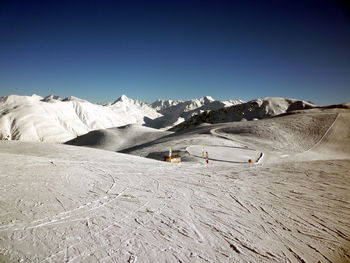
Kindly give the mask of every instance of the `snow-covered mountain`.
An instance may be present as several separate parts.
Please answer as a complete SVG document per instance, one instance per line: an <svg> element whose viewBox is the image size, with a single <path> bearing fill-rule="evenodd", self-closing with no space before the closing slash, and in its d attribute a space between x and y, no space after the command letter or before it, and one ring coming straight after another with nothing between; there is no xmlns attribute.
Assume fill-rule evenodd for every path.
<svg viewBox="0 0 350 263"><path fill-rule="evenodd" d="M114 102L110 105L110 108L118 114L128 116L128 115L132 118L134 118L138 120L135 122L129 122L132 123L140 123L144 124L145 122L145 118L148 119L154 119L163 116L159 113L148 104L140 101L129 98L127 96L123 95L120 97Z"/></svg>
<svg viewBox="0 0 350 263"><path fill-rule="evenodd" d="M151 104L151 106L164 116L149 122L149 126L155 128L160 128L167 129L173 127L173 126L185 121L191 117L198 114L202 113L204 111L208 111L243 103L243 100L231 100L222 102L215 100L209 96L205 96L205 97L183 101L179 100L158 100Z"/></svg>
<svg viewBox="0 0 350 263"><path fill-rule="evenodd" d="M27 96L10 95L5 97L0 98L0 139L31 141L63 142L67 141L94 130L118 127L130 124L138 124L156 128L169 128L204 110L212 110L236 103L240 103L240 101L231 101L229 104L217 101L208 96L203 98L184 101L159 100L150 105L140 101L131 99L124 95L113 102L103 105L94 104L82 99L72 96L66 98L62 98L56 95L50 95L43 98L37 95Z"/></svg>
<svg viewBox="0 0 350 263"><path fill-rule="evenodd" d="M226 107L238 104L245 102L241 100L233 100L219 101L214 99L210 96L206 96L198 99L184 100L157 100L151 104L151 107L155 109L163 114L167 114L169 112L179 108L183 111L186 112L195 110L206 105L209 105L215 102L217 103L221 103L222 107ZM208 109L210 108L209 106Z"/></svg>
<svg viewBox="0 0 350 263"><path fill-rule="evenodd" d="M224 107L219 108L209 111L202 111L202 113L194 115L187 120L172 128L172 130L179 130L185 128L196 126L203 123L218 123L247 120L261 119L274 116L291 111L296 110L309 109L315 107L315 105L308 102L299 100L275 97L271 98L258 99L232 106L223 108Z"/></svg>
<svg viewBox="0 0 350 263"><path fill-rule="evenodd" d="M187 112L201 107L205 105L207 105L215 101L212 97L208 96L205 96L205 97L197 99L193 99L184 101L175 101L169 100L167 101L163 100L159 100L151 104L151 105L164 115L168 115L170 114L174 115L174 112ZM162 106L157 106L160 104Z"/></svg>
<svg viewBox="0 0 350 263"><path fill-rule="evenodd" d="M209 96L185 101L175 100L158 100L151 104L131 99L124 95L113 102L103 105L94 104L82 99L71 96L63 99L56 95L50 95L44 98L38 95L24 96L12 95L0 98L0 139L32 141L65 142L94 130L104 129L132 124L137 124L165 130L177 126L175 129L196 125L204 122L211 123L258 119L277 115L292 110L308 108L314 106L307 102L282 98L274 98L258 99L245 103L240 100L218 101Z"/></svg>
<svg viewBox="0 0 350 263"><path fill-rule="evenodd" d="M92 130L103 129L137 123L138 124L145 124L144 119L154 119L162 116L157 111L145 104L143 104L123 96L110 106L104 106L90 103L90 102L72 96L62 99L56 96L49 96L44 98L36 95L30 96L23 96L12 95L0 98L0 139L32 141L64 142L86 133Z"/></svg>
<svg viewBox="0 0 350 263"><path fill-rule="evenodd" d="M151 107L157 110L158 111L162 110L166 108L168 108L172 106L175 106L179 104L185 102L182 100L164 100L160 99L158 100L157 100L151 104Z"/></svg>

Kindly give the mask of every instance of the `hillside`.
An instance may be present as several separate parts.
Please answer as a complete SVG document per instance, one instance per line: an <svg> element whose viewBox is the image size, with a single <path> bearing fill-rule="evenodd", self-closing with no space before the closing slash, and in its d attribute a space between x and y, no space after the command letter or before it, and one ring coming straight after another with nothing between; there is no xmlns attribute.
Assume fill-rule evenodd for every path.
<svg viewBox="0 0 350 263"><path fill-rule="evenodd" d="M2 197L0 205L0 262L179 262L348 262L350 258L348 251L350 244L349 212L350 204L348 172L350 168L350 113L348 108L315 108L295 113L251 122L236 122L204 125L174 133L145 144L131 147L127 152L143 156L166 152L168 146L173 146L175 151L188 151L187 163L172 164L124 154L82 147L42 143L13 141L0 141L0 172ZM143 131L133 125L118 131L118 138L122 137L125 144L133 143L133 129L138 137ZM243 159L260 152L264 154L258 163L249 163ZM209 152L209 164L204 163L200 156L201 146Z"/></svg>
<svg viewBox="0 0 350 263"><path fill-rule="evenodd" d="M83 135L77 137L65 143L66 144L80 146L86 146L101 149L113 151L120 151L125 149L131 147L147 143L168 135L173 133L166 131L162 131L139 125L133 124L134 125L129 125L107 129L95 130Z"/></svg>

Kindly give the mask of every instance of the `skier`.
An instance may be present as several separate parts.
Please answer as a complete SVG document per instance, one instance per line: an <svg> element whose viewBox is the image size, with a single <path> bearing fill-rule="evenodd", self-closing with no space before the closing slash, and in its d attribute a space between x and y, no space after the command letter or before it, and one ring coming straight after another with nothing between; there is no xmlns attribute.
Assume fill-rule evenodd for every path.
<svg viewBox="0 0 350 263"><path fill-rule="evenodd" d="M209 160L208 156L208 152L206 150L205 156L205 160L208 165Z"/></svg>

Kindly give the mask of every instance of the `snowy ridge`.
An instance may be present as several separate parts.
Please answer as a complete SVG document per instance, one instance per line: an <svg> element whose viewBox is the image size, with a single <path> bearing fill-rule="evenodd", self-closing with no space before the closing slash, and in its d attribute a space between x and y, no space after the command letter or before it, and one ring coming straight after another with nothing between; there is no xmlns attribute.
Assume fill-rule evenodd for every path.
<svg viewBox="0 0 350 263"><path fill-rule="evenodd" d="M114 102L110 105L111 108L119 114L126 115L130 114L135 117L139 116L143 116L142 118L142 122L136 122L138 123L142 123L143 125L143 118L146 117L150 119L154 119L163 116L159 113L148 104L140 101L129 98L127 96L123 95L120 97Z"/></svg>
<svg viewBox="0 0 350 263"><path fill-rule="evenodd" d="M231 100L222 102L214 99L210 96L206 96L198 99L193 99L185 101L159 100L151 104L154 108L158 110L164 117L155 120L149 123L149 126L156 128L168 129L187 120L188 119L193 116L201 113L204 111L209 111L231 106L243 103L243 100Z"/></svg>
<svg viewBox="0 0 350 263"><path fill-rule="evenodd" d="M178 112L179 110L185 112L192 111L195 109L197 109L206 105L209 105L215 102L216 103L221 103L222 107L226 107L239 104L245 102L241 100L230 100L222 101L222 102L214 99L210 96L206 96L198 99L185 100L187 101L179 100L157 100L151 104L152 107L163 114L166 114L172 111L174 111Z"/></svg>
<svg viewBox="0 0 350 263"><path fill-rule="evenodd" d="M56 95L50 94L52 95L49 95L43 98L42 101L47 102L53 102L53 103L57 101L61 101L64 100L60 97Z"/></svg>
<svg viewBox="0 0 350 263"><path fill-rule="evenodd" d="M203 111L201 114L195 115L184 122L172 128L172 130L178 130L199 125L203 123L218 123L238 121L252 120L257 119L261 119L278 115L291 111L297 110L310 109L316 106L308 102L299 100L275 97L271 98L258 99L232 106L223 108L219 108L211 111Z"/></svg>
<svg viewBox="0 0 350 263"><path fill-rule="evenodd" d="M151 104L152 108L157 109L155 110L159 111L172 106L175 106L180 103L181 103L185 102L181 100L157 100Z"/></svg>

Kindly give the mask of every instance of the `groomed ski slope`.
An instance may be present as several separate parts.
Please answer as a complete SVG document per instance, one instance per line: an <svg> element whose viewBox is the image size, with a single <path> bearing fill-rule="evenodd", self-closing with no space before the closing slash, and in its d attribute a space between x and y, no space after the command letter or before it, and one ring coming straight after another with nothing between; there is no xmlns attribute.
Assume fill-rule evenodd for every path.
<svg viewBox="0 0 350 263"><path fill-rule="evenodd" d="M176 165L118 153L73 146L39 143L1 142L0 189L0 262L224 262L346 262L350 260L349 250L350 246L350 181L348 177L350 166L347 148L341 152L349 137L340 126L350 117L343 114L325 121L324 133L316 136L313 144L301 151L296 145L289 153L295 157L273 158L263 164L234 164L226 162L211 162L207 165L200 161ZM297 156L321 149L326 144L334 145L342 160L333 159L330 152L327 161L325 157L297 160ZM270 146L279 144L260 141L260 148L267 152ZM233 136L232 129L226 128L227 137ZM239 137L239 143L244 142L244 137ZM278 154L288 152L281 148Z"/></svg>

